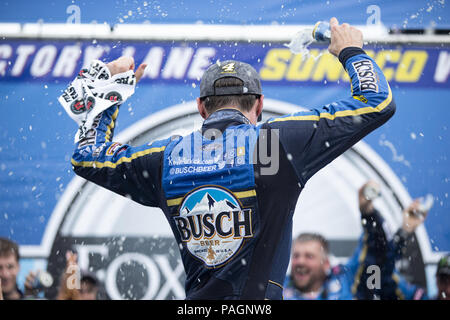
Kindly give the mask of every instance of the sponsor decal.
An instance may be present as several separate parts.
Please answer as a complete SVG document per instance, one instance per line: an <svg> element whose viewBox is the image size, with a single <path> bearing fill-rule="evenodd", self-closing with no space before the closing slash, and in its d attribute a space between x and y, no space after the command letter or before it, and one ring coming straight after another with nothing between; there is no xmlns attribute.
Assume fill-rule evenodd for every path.
<svg viewBox="0 0 450 320"><path fill-rule="evenodd" d="M122 77L115 79L115 82L118 84L124 84L133 85L135 80L135 75L130 76Z"/></svg>
<svg viewBox="0 0 450 320"><path fill-rule="evenodd" d="M90 77L95 78L106 80L108 80L110 76L109 75L103 64L98 63L94 63L96 64L92 64L87 73Z"/></svg>
<svg viewBox="0 0 450 320"><path fill-rule="evenodd" d="M88 73L88 69L81 69L78 74L77 77L77 78L81 79L86 77L85 74L86 73Z"/></svg>
<svg viewBox="0 0 450 320"><path fill-rule="evenodd" d="M119 143L114 143L107 149L106 154L106 156L110 156L114 155L114 153L123 145ZM122 149L124 150L123 147Z"/></svg>
<svg viewBox="0 0 450 320"><path fill-rule="evenodd" d="M68 103L71 101L76 100L78 99L78 95L75 88L73 86L69 86L64 92L62 96L64 100Z"/></svg>
<svg viewBox="0 0 450 320"><path fill-rule="evenodd" d="M353 98L360 101L364 103L367 103L368 102L367 97L366 99L363 95L359 95L357 96L353 96Z"/></svg>
<svg viewBox="0 0 450 320"><path fill-rule="evenodd" d="M120 95L121 94L115 91L111 91L113 92L109 92L105 97L106 100L114 101L118 102L122 101L122 96Z"/></svg>
<svg viewBox="0 0 450 320"><path fill-rule="evenodd" d="M218 166L214 165L210 165L212 166L191 166L171 168L169 172L173 175L182 174L196 174L214 171L218 169ZM222 169L225 164L223 161L223 164Z"/></svg>
<svg viewBox="0 0 450 320"><path fill-rule="evenodd" d="M240 203L231 191L221 187L211 186L204 186L186 195L179 208L179 215L174 218L181 239L190 253L204 263L206 267L220 267L229 261L240 250L245 238L253 238L252 221L252 210L242 208Z"/></svg>
<svg viewBox="0 0 450 320"><path fill-rule="evenodd" d="M105 147L105 143L103 143L103 144L95 148L92 154L93 157L98 157L104 148Z"/></svg>
<svg viewBox="0 0 450 320"><path fill-rule="evenodd" d="M86 103L82 100L77 100L73 101L70 107L71 112L78 115L90 110L95 106L95 100L93 97L89 96L87 99Z"/></svg>
<svg viewBox="0 0 450 320"><path fill-rule="evenodd" d="M375 71L372 62L367 59L353 62L352 65L356 72L358 79L359 83L359 87L361 91L369 91L378 92L378 83L377 79L378 77Z"/></svg>
<svg viewBox="0 0 450 320"><path fill-rule="evenodd" d="M101 119L102 113L101 113L95 117L91 128L86 130L85 126L80 126L80 139L81 139L79 143L78 148L83 148L90 145L94 145L96 140L97 133L97 129L99 125Z"/></svg>

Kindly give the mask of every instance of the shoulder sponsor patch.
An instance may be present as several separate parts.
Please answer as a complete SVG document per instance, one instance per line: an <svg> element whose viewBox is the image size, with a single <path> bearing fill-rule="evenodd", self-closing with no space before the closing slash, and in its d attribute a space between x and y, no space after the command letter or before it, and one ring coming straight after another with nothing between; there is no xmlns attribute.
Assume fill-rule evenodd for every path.
<svg viewBox="0 0 450 320"><path fill-rule="evenodd" d="M114 154L118 149L118 148L122 146L122 144L118 143L114 143L107 149L106 154L106 156L110 156L114 155Z"/></svg>
<svg viewBox="0 0 450 320"><path fill-rule="evenodd" d="M365 59L366 60L361 60L353 62L352 65L354 68L358 78L359 82L359 86L361 91L369 91L378 92L378 76L375 71L371 60Z"/></svg>
<svg viewBox="0 0 450 320"><path fill-rule="evenodd" d="M367 104L368 102L367 98L364 97L364 95L361 95L357 96L353 96L353 98Z"/></svg>

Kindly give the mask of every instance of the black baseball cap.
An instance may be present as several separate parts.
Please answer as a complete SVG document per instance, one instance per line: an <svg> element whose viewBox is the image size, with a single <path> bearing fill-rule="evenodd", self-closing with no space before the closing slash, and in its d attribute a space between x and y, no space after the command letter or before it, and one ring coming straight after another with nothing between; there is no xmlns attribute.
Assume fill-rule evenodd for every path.
<svg viewBox="0 0 450 320"><path fill-rule="evenodd" d="M439 276L444 275L449 276L450 274L450 254L447 254L447 255L441 258L438 263L436 275Z"/></svg>
<svg viewBox="0 0 450 320"><path fill-rule="evenodd" d="M227 60L222 62L218 62L210 66L203 74L200 85L200 98L204 98L210 96L235 95L249 94L262 95L260 77L256 70L250 65L243 62L232 60ZM240 86L224 87L215 88L216 81L223 78L230 78L228 77L240 79L244 84Z"/></svg>

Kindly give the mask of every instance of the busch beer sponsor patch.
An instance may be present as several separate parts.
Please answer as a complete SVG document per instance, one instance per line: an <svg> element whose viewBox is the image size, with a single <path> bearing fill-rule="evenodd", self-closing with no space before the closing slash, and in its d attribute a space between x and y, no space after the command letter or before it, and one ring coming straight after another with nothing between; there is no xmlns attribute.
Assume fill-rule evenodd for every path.
<svg viewBox="0 0 450 320"><path fill-rule="evenodd" d="M220 267L226 263L238 252L242 245L245 238L253 237L252 224L252 210L242 208L240 203L230 190L216 186L205 186L194 191L185 196L179 208L179 215L174 217L181 239L185 244L188 251L195 257L202 261L206 267Z"/></svg>
<svg viewBox="0 0 450 320"><path fill-rule="evenodd" d="M359 86L361 91L369 91L378 92L378 76L374 70L373 64L370 60L366 59L367 60L362 60L354 62L352 64L357 74L359 82Z"/></svg>

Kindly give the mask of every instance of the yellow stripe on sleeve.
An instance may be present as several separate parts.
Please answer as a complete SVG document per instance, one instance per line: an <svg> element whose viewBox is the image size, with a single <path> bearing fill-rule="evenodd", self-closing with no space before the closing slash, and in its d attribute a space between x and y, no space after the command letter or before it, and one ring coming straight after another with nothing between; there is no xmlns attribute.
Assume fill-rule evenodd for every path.
<svg viewBox="0 0 450 320"><path fill-rule="evenodd" d="M110 137L112 130L115 126L115 121L117 118L119 112L119 108L118 107L112 116L110 124L107 126L107 130L105 136L105 142L110 142Z"/></svg>
<svg viewBox="0 0 450 320"><path fill-rule="evenodd" d="M315 115L295 116L290 116L282 118L278 118L271 121L268 123L287 121L319 121L322 117L330 120L334 120L339 117L354 116L376 112L382 111L392 100L392 93L390 88L388 84L389 92L388 97L378 105L375 107L366 107L353 110L346 110L338 111L333 114L327 113L322 113L321 112L319 116Z"/></svg>
<svg viewBox="0 0 450 320"><path fill-rule="evenodd" d="M161 147L156 147L141 151L137 152L133 154L129 157L124 157L120 158L117 162L105 161L106 162L92 161L86 161L78 162L76 161L72 158L71 162L73 166L81 167L104 168L104 167L111 168L115 168L119 165L123 163L128 163L140 157L157 152L160 152L165 150L165 146Z"/></svg>

